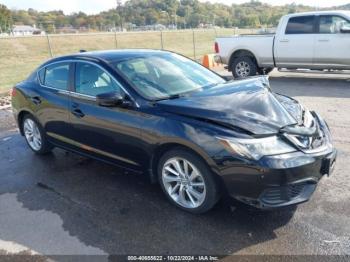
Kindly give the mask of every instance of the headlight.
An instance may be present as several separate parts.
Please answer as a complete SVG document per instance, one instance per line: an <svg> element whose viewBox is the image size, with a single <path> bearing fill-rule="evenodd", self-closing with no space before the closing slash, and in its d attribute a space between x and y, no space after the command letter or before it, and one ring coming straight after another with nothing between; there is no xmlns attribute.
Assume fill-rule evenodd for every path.
<svg viewBox="0 0 350 262"><path fill-rule="evenodd" d="M258 160L262 157L266 155L273 155L293 152L297 150L286 143L282 140L276 136L272 136L270 137L249 139L233 138L219 138L220 142L224 145L225 148L234 153L247 158Z"/></svg>

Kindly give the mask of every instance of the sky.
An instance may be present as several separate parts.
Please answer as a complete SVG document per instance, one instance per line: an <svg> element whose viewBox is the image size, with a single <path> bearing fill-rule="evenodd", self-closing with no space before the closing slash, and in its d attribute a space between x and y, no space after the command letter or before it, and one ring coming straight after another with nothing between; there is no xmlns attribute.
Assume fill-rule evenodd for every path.
<svg viewBox="0 0 350 262"><path fill-rule="evenodd" d="M116 0L49 0L0 0L0 4L5 4L8 8L15 9L24 9L33 8L40 11L59 10L63 10L65 14L69 14L73 12L83 11L88 14L96 14L103 11L116 7ZM282 5L295 2L295 3L313 6L322 7L327 7L346 4L350 2L350 0L306 0L261 0L261 2L268 3L274 5ZM214 3L214 2L219 3L230 4L234 3L241 4L250 0L199 0L202 2L208 1Z"/></svg>

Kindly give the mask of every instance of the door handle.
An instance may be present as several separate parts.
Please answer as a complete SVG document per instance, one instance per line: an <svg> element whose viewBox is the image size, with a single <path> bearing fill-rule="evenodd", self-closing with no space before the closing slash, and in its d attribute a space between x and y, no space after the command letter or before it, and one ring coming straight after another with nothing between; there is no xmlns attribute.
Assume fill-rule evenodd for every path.
<svg viewBox="0 0 350 262"><path fill-rule="evenodd" d="M289 42L289 39L281 39L280 42Z"/></svg>
<svg viewBox="0 0 350 262"><path fill-rule="evenodd" d="M329 39L319 39L318 42L329 42Z"/></svg>
<svg viewBox="0 0 350 262"><path fill-rule="evenodd" d="M42 102L41 101L40 97L36 96L32 97L29 99L36 105L38 105Z"/></svg>
<svg viewBox="0 0 350 262"><path fill-rule="evenodd" d="M85 115L80 109L76 108L71 111L73 115L74 115L79 118L81 118L85 116Z"/></svg>

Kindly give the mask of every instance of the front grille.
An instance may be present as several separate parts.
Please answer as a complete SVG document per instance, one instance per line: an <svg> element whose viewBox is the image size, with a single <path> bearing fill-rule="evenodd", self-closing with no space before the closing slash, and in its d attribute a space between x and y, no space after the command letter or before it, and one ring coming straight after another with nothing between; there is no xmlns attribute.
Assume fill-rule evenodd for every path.
<svg viewBox="0 0 350 262"><path fill-rule="evenodd" d="M304 188L305 184L306 183L302 183L298 184L295 184L287 187L287 192L289 199L292 199L298 197Z"/></svg>
<svg viewBox="0 0 350 262"><path fill-rule="evenodd" d="M302 148L310 150L315 149L316 149L322 146L327 142L326 139L324 132L318 127L317 131L313 136L309 136L293 135L296 140L298 140L297 146L298 145L302 147Z"/></svg>
<svg viewBox="0 0 350 262"><path fill-rule="evenodd" d="M304 189L307 184L306 182L302 182L304 183L299 183L286 186L279 187L267 189L262 193L261 197L261 201L262 201L268 204L278 204L292 200L300 196Z"/></svg>
<svg viewBox="0 0 350 262"><path fill-rule="evenodd" d="M294 127L289 128L294 132L288 132L288 129L283 135L291 142L295 145L302 151L306 153L312 153L324 151L332 147L330 135L329 130L324 121L320 119L317 115L310 121L314 129L314 133L302 135L303 131L302 130L306 127ZM298 132L298 128L299 128L301 132ZM307 128L305 131L307 132Z"/></svg>
<svg viewBox="0 0 350 262"><path fill-rule="evenodd" d="M315 149L320 147L326 143L326 140L324 132L320 129L319 130L318 135L313 137L312 138L311 144L310 147L311 149Z"/></svg>

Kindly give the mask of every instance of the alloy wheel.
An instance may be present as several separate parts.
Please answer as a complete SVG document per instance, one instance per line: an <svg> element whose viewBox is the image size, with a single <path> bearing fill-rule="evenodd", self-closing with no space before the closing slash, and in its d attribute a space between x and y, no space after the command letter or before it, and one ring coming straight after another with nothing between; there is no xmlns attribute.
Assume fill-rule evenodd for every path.
<svg viewBox="0 0 350 262"><path fill-rule="evenodd" d="M24 134L27 141L30 147L35 151L39 151L41 148L42 144L42 140L41 135L39 129L37 125L32 119L28 118L24 120L23 128Z"/></svg>
<svg viewBox="0 0 350 262"><path fill-rule="evenodd" d="M169 196L178 204L186 208L196 208L202 205L205 199L206 193L206 187L203 176L197 168L189 161L183 158L175 157L167 160L163 166L162 171L162 181L165 189Z"/></svg>

